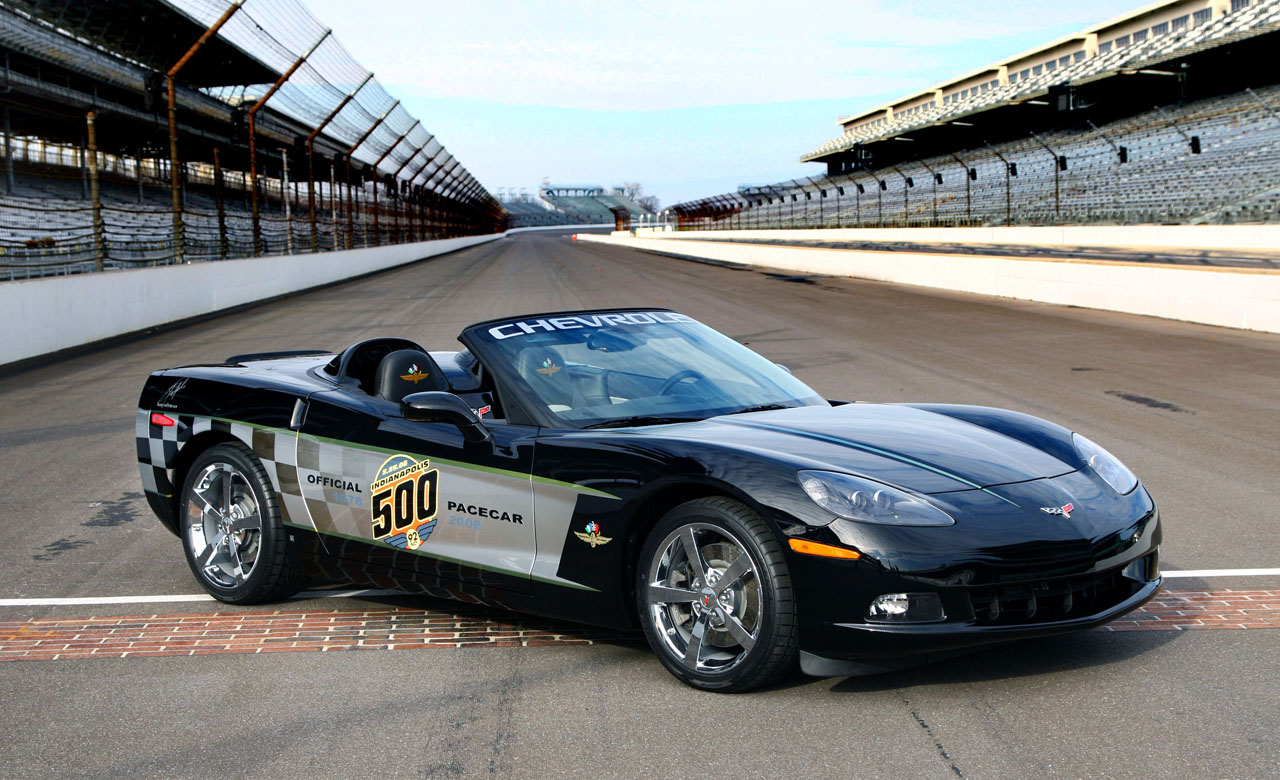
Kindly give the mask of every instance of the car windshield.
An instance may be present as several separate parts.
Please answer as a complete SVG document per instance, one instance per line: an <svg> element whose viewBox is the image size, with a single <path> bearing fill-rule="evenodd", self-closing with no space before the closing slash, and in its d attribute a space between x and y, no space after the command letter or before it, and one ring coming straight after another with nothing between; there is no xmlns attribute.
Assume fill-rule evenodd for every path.
<svg viewBox="0 0 1280 780"><path fill-rule="evenodd" d="M523 386L526 395L560 425L571 428L618 427L702 419L716 415L757 410L827 404L819 395L784 369L742 345L687 316L672 312L651 310L541 316L473 326L466 334L486 364L508 368L507 375Z"/></svg>

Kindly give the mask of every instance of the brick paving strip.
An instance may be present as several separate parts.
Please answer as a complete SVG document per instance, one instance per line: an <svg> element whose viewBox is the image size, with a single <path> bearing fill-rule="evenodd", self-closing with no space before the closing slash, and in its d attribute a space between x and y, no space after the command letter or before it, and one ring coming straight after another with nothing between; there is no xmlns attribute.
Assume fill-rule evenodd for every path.
<svg viewBox="0 0 1280 780"><path fill-rule="evenodd" d="M361 611L254 611L219 613L135 615L69 619L52 618L0 621L0 661L122 658L230 653L313 652L345 650L383 650L424 648L513 647L548 645L585 645L601 642L639 642L639 635L547 620L494 610L460 608L454 611L397 608ZM1137 611L1096 630L1107 631L1280 628L1280 590L1173 591L1168 589Z"/></svg>

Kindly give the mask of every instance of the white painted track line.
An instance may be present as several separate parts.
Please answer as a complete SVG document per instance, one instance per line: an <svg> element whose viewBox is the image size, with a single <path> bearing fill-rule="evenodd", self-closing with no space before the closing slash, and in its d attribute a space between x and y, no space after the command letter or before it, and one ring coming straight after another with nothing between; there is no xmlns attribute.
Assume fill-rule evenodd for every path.
<svg viewBox="0 0 1280 780"><path fill-rule="evenodd" d="M1162 576L1166 578L1196 578L1219 577L1260 576L1280 576L1280 568L1256 568L1252 569L1222 569L1161 571Z"/></svg>
<svg viewBox="0 0 1280 780"><path fill-rule="evenodd" d="M213 597L207 594L171 594L166 595L102 597L33 598L0 599L0 606L53 606L76 605L110 605L215 601ZM336 591L304 591L294 595L291 599L341 598L396 596L411 596L415 594L394 590L357 589Z"/></svg>

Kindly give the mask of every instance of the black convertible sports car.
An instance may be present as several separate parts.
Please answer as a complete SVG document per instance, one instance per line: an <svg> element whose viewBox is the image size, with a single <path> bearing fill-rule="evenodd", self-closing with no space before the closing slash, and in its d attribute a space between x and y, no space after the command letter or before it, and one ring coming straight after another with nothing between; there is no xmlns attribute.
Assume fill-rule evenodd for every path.
<svg viewBox="0 0 1280 780"><path fill-rule="evenodd" d="M205 590L227 603L250 603L286 597L308 577L417 591L620 628L640 626L661 662L678 678L700 688L733 692L768 684L798 665L809 674L838 675L897 668L977 645L1097 626L1138 607L1160 588L1157 557L1161 533L1155 503L1133 474L1102 447L1049 421L1001 409L939 404L870 404L826 401L784 369L685 315L654 308L540 314L481 322L461 332L462 350L431 352L404 338L374 338L341 350L238 355L224 363L156 371L144 385L137 420L137 453L147 501L163 522L182 539L190 567Z"/></svg>

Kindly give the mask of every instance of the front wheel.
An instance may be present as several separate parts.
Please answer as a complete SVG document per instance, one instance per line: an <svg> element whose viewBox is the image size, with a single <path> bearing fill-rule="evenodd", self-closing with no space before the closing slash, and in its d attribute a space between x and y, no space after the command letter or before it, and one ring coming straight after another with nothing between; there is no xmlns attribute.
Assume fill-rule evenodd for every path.
<svg viewBox="0 0 1280 780"><path fill-rule="evenodd" d="M188 563L202 587L217 599L231 604L250 604L286 598L299 590L302 583L299 567L288 549L287 536L278 512L275 493L262 465L246 447L237 443L215 445L198 456L187 473L181 492L181 534Z"/></svg>
<svg viewBox="0 0 1280 780"><path fill-rule="evenodd" d="M637 573L637 608L649 645L673 676L694 687L721 692L743 692L775 682L794 668L799 651L794 596L782 549L775 536L752 509L729 498L706 498L689 502L672 510L657 525L644 543Z"/></svg>

